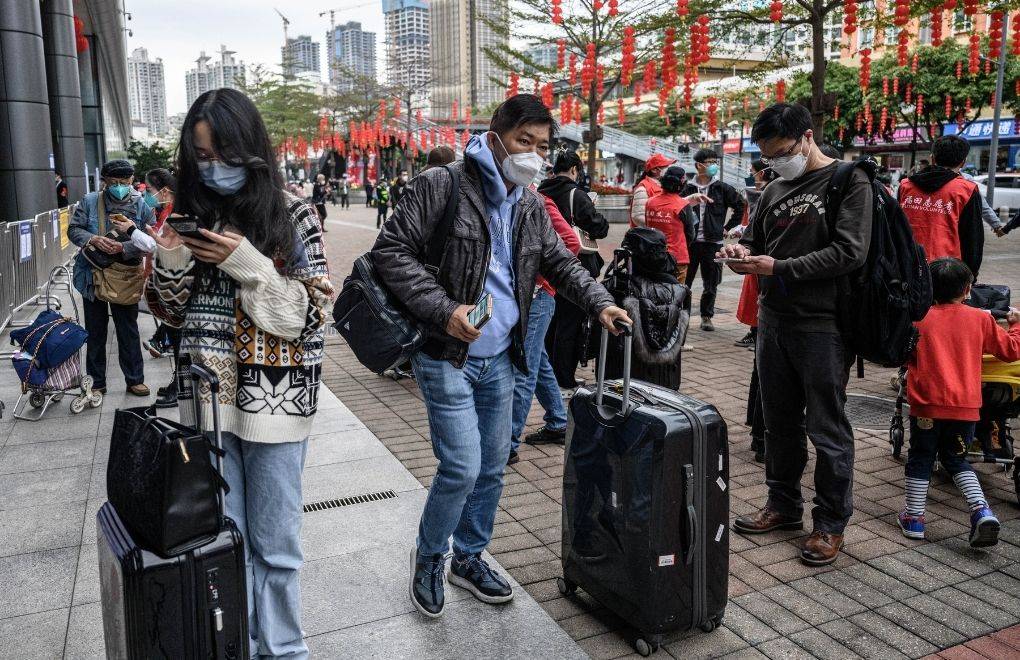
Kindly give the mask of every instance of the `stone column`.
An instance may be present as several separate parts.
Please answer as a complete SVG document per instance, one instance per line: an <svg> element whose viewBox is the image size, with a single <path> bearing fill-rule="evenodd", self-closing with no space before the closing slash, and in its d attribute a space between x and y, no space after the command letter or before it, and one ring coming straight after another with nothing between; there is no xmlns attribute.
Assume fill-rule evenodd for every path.
<svg viewBox="0 0 1020 660"><path fill-rule="evenodd" d="M60 171L69 189L69 201L74 202L85 194L84 172L85 156L81 95L78 70L78 60L73 21L72 0L44 0L41 4L43 34L51 129L56 170Z"/></svg>

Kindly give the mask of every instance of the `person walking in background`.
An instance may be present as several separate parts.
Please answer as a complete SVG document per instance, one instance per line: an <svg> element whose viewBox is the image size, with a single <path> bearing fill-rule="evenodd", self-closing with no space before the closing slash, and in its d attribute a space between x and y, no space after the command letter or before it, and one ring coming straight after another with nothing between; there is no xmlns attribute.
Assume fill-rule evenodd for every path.
<svg viewBox="0 0 1020 660"><path fill-rule="evenodd" d="M756 212L739 244L723 246L717 256L744 260L729 266L735 273L759 275L761 288L756 356L765 420L765 474L769 498L759 511L736 518L733 527L740 534L760 534L779 529L803 529L801 482L808 458L805 433L815 447L813 530L802 545L801 560L812 567L834 563L843 544L843 532L853 512L854 435L845 412L846 390L853 354L846 348L837 322L838 278L864 265L870 241L873 203L871 182L861 168L855 168L833 220L825 220L825 195L839 162L823 155L814 141L811 113L803 106L778 103L766 108L754 122L751 138L761 149L762 158L779 178L764 189Z"/></svg>
<svg viewBox="0 0 1020 660"><path fill-rule="evenodd" d="M338 190L340 198L340 204L342 209L349 208L349 181L346 174L341 176L338 183Z"/></svg>
<svg viewBox="0 0 1020 660"><path fill-rule="evenodd" d="M968 141L957 136L942 136L934 141L931 148L934 164L912 175L902 182L898 192L900 205L910 224L915 240L924 248L926 257L929 262L942 257L953 257L962 260L977 277L982 261L984 242L984 231L982 221L982 197L975 183L959 175L970 149Z"/></svg>
<svg viewBox="0 0 1020 660"><path fill-rule="evenodd" d="M511 436L511 448L507 465L516 463L522 434L532 405L533 398L537 398L545 412L544 425L540 430L527 436L524 441L529 444L564 441L567 422L567 413L544 341L556 308L555 289L545 278L539 276L536 280L536 286L529 314L524 353L527 370L514 369L515 378ZM570 252L577 256L581 246L578 236L560 213L554 201L546 195L540 195L554 229Z"/></svg>
<svg viewBox="0 0 1020 660"><path fill-rule="evenodd" d="M427 407L431 439L439 464L424 507L411 559L410 595L415 608L427 617L440 617L445 607L445 565L452 535L454 547L448 579L486 603L508 603L514 596L511 584L481 557L491 537L509 454L513 406L514 368L527 371L524 349L536 276L540 274L615 332L615 323L631 321L561 242L536 193L528 188L542 170L556 123L538 95L520 94L508 98L494 111L488 133L473 136L466 146L464 159L450 166L459 176L459 191L451 191L451 177L444 168L431 168L411 181L404 201L384 225L371 254L381 279L414 317L431 325L430 340L413 358L416 377ZM438 274L425 267L420 258L451 193L459 196L457 215ZM479 329L467 317L477 303L492 300L490 320ZM527 248L515 250L513 236L522 237Z"/></svg>
<svg viewBox="0 0 1020 660"><path fill-rule="evenodd" d="M642 174L633 187L630 214L630 227L642 226L645 221L645 205L649 199L661 192L659 181L666 168L675 163L675 159L671 159L661 154L654 154L645 162Z"/></svg>
<svg viewBox="0 0 1020 660"><path fill-rule="evenodd" d="M144 382L144 368L138 326L138 303L128 304L111 303L97 298L92 266L82 252L75 257L73 280L75 288L82 295L84 323L88 336L86 355L86 373L93 378L93 389L105 393L107 389L106 377L108 323L112 316L117 339L119 364L125 378L128 393L146 398L151 392ZM122 263L141 266L142 251L133 243L119 241L105 234L114 230L113 215L120 214L132 221L140 229L153 224L156 216L141 194L132 188L134 169L130 162L119 159L106 162L101 169L103 190L86 194L76 208L67 230L68 239L80 248L92 246Z"/></svg>
<svg viewBox="0 0 1020 660"><path fill-rule="evenodd" d="M193 363L206 367L218 377L223 437L226 514L235 522L244 539L250 648L237 650L238 657L309 658L301 626L301 568L302 474L316 410L324 333L332 293L317 212L308 202L285 192L272 144L256 107L242 92L225 88L203 93L192 105L183 123L178 150L178 210L189 215L216 220L201 230L203 239L178 236L168 225L159 236L152 280L170 321L181 318L181 372ZM193 387L181 391L181 422L212 431L210 393ZM190 397L201 396L201 419L194 421Z"/></svg>
<svg viewBox="0 0 1020 660"><path fill-rule="evenodd" d="M332 191L326 180L325 175L320 173L316 177L313 187L312 194L312 201L317 213L318 213L323 233L327 231L325 222L327 215L326 201Z"/></svg>
<svg viewBox="0 0 1020 660"><path fill-rule="evenodd" d="M905 507L898 517L902 532L907 538L923 539L925 535L925 509L930 478L936 459L962 493L971 512L969 542L972 547L985 547L997 544L1000 525L989 506L974 470L966 458L974 435L982 404L982 354L990 354L1005 362L1020 360L1020 313L1013 309L1008 313L1009 332L1003 330L988 312L965 305L975 276L964 263L954 258L938 258L930 264L934 304L922 321L916 323L920 338L908 365L907 395L910 406L910 446L905 468Z"/></svg>
<svg viewBox="0 0 1020 660"><path fill-rule="evenodd" d="M376 181L374 190L375 204L377 211L377 229L386 221L389 206L390 192L389 187L385 179L380 179Z"/></svg>
<svg viewBox="0 0 1020 660"><path fill-rule="evenodd" d="M610 223L598 212L589 196L580 188L577 182L583 169L580 159L576 152L566 150L557 157L552 169L552 176L541 181L538 187L539 192L551 198L567 223L585 232L589 238L598 240L607 237ZM584 358L585 328L589 316L586 311L562 296L557 296L553 318L548 332L545 336L546 349L558 382L562 388L572 389L577 386L575 372L580 361ZM578 258L592 277L598 277L605 263L598 251L583 251ZM529 436L528 442L554 441L562 443L563 433L556 433L545 435L541 432Z"/></svg>
<svg viewBox="0 0 1020 660"><path fill-rule="evenodd" d="M69 192L67 183L64 181L60 172L54 172L55 185L55 189L57 200L57 207L61 208L69 206Z"/></svg>
<svg viewBox="0 0 1020 660"><path fill-rule="evenodd" d="M402 170L390 189L390 205L392 209L395 209L406 187L408 179L408 171Z"/></svg>
<svg viewBox="0 0 1020 660"><path fill-rule="evenodd" d="M690 263L685 282L691 289L700 269L703 288L699 305L702 331L714 331L713 321L717 289L722 277L722 265L715 262L716 254L722 246L724 233L741 223L746 203L743 197L731 185L719 179L719 156L713 149L698 149L693 158L698 173L683 190L682 195L700 194L702 201L693 206L696 223L696 232L690 248Z"/></svg>
<svg viewBox="0 0 1020 660"><path fill-rule="evenodd" d="M366 196L366 202L365 206L370 207L374 205L374 188L373 184L371 180L366 179L365 181L364 188Z"/></svg>

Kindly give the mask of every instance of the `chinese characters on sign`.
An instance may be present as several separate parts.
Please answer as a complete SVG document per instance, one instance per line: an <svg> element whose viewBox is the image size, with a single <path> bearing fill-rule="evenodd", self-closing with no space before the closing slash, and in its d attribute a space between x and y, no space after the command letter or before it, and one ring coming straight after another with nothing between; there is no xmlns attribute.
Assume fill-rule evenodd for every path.
<svg viewBox="0 0 1020 660"><path fill-rule="evenodd" d="M32 255L32 224L29 220L19 224L19 235L20 257L20 262L24 262L30 259Z"/></svg>

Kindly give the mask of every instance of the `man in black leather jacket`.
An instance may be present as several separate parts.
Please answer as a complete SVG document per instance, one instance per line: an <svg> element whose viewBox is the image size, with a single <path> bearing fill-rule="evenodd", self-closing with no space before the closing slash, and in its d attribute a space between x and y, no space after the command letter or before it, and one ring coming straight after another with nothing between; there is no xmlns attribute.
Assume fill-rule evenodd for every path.
<svg viewBox="0 0 1020 660"><path fill-rule="evenodd" d="M371 254L379 276L413 316L432 324L432 341L411 360L428 411L432 444L439 463L420 522L417 541L411 552L410 595L415 608L427 617L440 617L445 604L445 557L453 537L453 556L449 579L485 603L505 603L514 597L510 584L480 557L490 539L510 448L514 368L527 371L523 348L536 277L539 273L612 330L616 321L631 321L561 242L537 194L528 187L542 169L556 123L537 95L521 94L509 98L494 112L488 133L474 136L466 146L464 160L449 166L459 174L459 189L452 190L452 176L445 168L430 168L409 183L392 217L384 224ZM423 265L422 258L451 193L458 196L457 214L445 242L444 258L436 273ZM478 329L467 316L481 300L491 300L491 318Z"/></svg>
<svg viewBox="0 0 1020 660"><path fill-rule="evenodd" d="M592 201L578 183L583 174L582 162L576 152L568 151L558 155L553 167L553 176L541 182L537 190L552 199L567 222L588 233L591 238L598 240L607 237L610 223L597 211ZM582 355L585 343L584 325L590 314L557 293L556 308L546 339L546 348L559 386L572 389L576 386L575 372ZM593 277L598 277L604 265L603 257L596 253L582 253L577 257Z"/></svg>

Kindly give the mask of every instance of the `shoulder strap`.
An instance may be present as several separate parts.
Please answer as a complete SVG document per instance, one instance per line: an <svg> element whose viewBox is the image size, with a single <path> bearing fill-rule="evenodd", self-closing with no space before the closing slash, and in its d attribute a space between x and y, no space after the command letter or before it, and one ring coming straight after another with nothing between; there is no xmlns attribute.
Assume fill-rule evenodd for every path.
<svg viewBox="0 0 1020 660"><path fill-rule="evenodd" d="M104 237L107 232L107 218L105 206L104 196L102 191L98 191L97 196L97 216L98 220L97 229L97 234Z"/></svg>
<svg viewBox="0 0 1020 660"><path fill-rule="evenodd" d="M435 271L441 264L447 241L447 237L452 227L459 203L460 178L459 173L448 165L444 165L451 178L451 189L444 208L443 215L436 226L428 243L425 264L426 268Z"/></svg>
<svg viewBox="0 0 1020 660"><path fill-rule="evenodd" d="M576 187L570 190L569 197L569 210L570 216L569 221L571 225L573 225L574 207L573 205L574 201L574 194L576 190Z"/></svg>
<svg viewBox="0 0 1020 660"><path fill-rule="evenodd" d="M836 170L832 176L826 189L825 202L825 208L826 222L830 237L834 236L837 215L852 176L857 166L857 162L842 162L837 165Z"/></svg>

